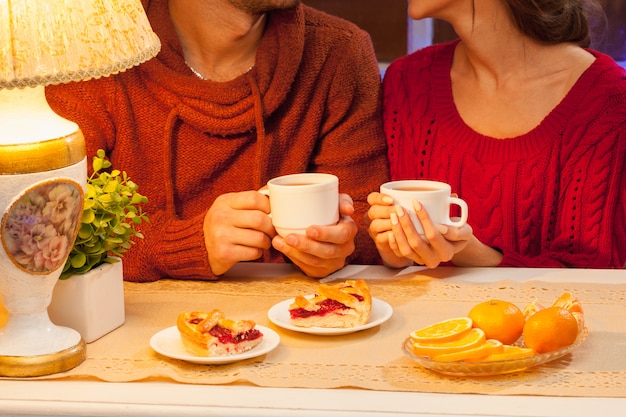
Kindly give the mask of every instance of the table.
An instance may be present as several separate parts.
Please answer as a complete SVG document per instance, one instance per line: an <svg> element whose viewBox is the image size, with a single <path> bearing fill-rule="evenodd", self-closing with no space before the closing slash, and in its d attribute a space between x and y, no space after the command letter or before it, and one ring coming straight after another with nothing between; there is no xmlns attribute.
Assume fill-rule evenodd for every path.
<svg viewBox="0 0 626 417"><path fill-rule="evenodd" d="M146 317L143 301L164 295L159 291L172 283L165 282L139 284L125 283L128 324L88 346L88 360L70 373L47 378L20 380L0 379L0 415L108 416L113 415L154 416L355 416L372 417L399 415L435 416L589 416L598 414L624 416L626 408L626 320L626 270L610 270L495 268L439 268L433 271L414 266L403 270L390 270L381 266L351 265L324 280L329 281L364 277L378 293L373 295L390 300L394 307L394 314L391 320L357 341L365 346L375 341L399 347L383 354L393 359L392 363L417 381L433 382L434 390L410 387L390 390L386 381L356 381L364 387L325 388L305 386L294 378L299 388L285 387L271 378L253 383L246 379L252 366L269 367L279 362L276 358L303 359L289 350L300 346L295 335L275 330L281 334L281 346L257 362L232 371L244 376L243 380L221 383L198 384L175 373L135 380L127 375L104 369L91 370L109 382L86 376L92 356L104 355L101 351L104 346L112 350L111 359L128 360L128 356L152 355L149 348L120 346L110 344L138 323L146 323L146 335L166 326L161 317ZM475 293L468 297L469 304L505 288L524 288L519 297L531 288L541 297L551 295L563 288L584 291L581 295L598 301L585 306L591 332L588 340L565 361L553 369L537 369L515 378L515 384L504 381L491 385L483 381L450 380L437 374L428 374L401 353L397 339L404 337L406 330L423 322L432 322L432 317L408 317L408 306L431 309L445 296L458 297L455 291L473 288ZM233 296L223 292L228 279L238 288L270 286L269 291L276 291L275 283L285 280L293 289L316 288L316 281L299 275L290 265L240 264L219 283L176 282L176 286L200 288L216 297ZM612 348L601 353L612 358L610 368L589 372L589 380L596 381L576 395L577 387L565 387L564 396L538 392L536 388L523 386L550 380L552 374L584 376L589 354L600 348L596 337L611 340ZM408 283L425 283L442 291L438 296L425 294L409 300L396 287ZM436 392L448 382L472 390L472 384L495 391L458 393ZM176 370L178 365L151 357L149 375L154 366L168 366ZM262 325L271 326L261 311L253 318ZM610 311L617 317L594 317L595 312ZM617 323L616 332L605 331L606 321ZM163 303L164 316L171 315L173 307ZM206 376L191 369L188 377L201 378ZM319 348L321 341L304 341ZM374 372L386 364L372 366ZM274 299L284 298L284 294L279 292ZM324 352L320 350L316 354L323 358ZM523 394L528 389L535 394ZM459 312L467 307L459 305Z"/></svg>

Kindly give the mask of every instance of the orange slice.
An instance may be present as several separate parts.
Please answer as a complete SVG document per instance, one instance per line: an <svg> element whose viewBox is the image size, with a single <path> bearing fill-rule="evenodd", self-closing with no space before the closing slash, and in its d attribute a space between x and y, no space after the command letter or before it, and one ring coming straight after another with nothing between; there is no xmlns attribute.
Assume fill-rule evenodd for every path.
<svg viewBox="0 0 626 417"><path fill-rule="evenodd" d="M413 343L424 343L445 342L456 338L471 329L473 324L472 320L468 317L459 317L457 318L449 319L435 323L414 331L409 334Z"/></svg>
<svg viewBox="0 0 626 417"><path fill-rule="evenodd" d="M535 351L529 348L511 345L503 345L502 351L498 353L494 353L480 359L478 360L481 362L491 362L498 361L519 359L529 357L535 355Z"/></svg>
<svg viewBox="0 0 626 417"><path fill-rule="evenodd" d="M489 339L475 347L456 352L439 355L432 358L433 360L445 362L468 361L477 360L493 354L500 353L503 351L504 347L503 343L496 339Z"/></svg>
<svg viewBox="0 0 626 417"><path fill-rule="evenodd" d="M471 328L461 334L457 337L451 340L443 342L414 342L412 346L414 353L418 356L429 357L431 358L439 355L456 352L469 349L477 346L485 342L486 339L484 331L478 328Z"/></svg>

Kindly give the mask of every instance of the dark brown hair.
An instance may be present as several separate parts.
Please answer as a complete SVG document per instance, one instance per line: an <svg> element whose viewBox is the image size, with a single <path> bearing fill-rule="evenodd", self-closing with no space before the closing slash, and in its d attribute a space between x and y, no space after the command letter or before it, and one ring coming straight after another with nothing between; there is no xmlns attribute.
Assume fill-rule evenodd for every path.
<svg viewBox="0 0 626 417"><path fill-rule="evenodd" d="M597 48L603 41L604 32L606 28L606 17L601 4L596 0L504 0L510 11L513 19L519 29L528 36L541 42L552 44L570 42L586 47Z"/></svg>

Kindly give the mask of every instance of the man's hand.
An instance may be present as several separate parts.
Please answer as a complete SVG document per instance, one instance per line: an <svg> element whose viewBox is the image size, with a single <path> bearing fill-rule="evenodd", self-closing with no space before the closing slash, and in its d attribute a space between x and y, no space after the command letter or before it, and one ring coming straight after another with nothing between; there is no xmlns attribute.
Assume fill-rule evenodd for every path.
<svg viewBox="0 0 626 417"><path fill-rule="evenodd" d="M337 224L328 226L320 226L316 225L308 227L306 231L306 236L295 234L291 234L283 238L279 236L275 236L272 241L272 245L286 256L308 276L322 278L344 267L348 256L352 254L355 248L354 239L358 231L358 227L351 217L354 212L353 200L346 194L340 194L339 203L340 220Z"/></svg>
<svg viewBox="0 0 626 417"><path fill-rule="evenodd" d="M217 275L227 272L232 266L241 261L248 261L260 258L263 254L263 250L270 248L272 238L276 233L268 215L270 208L268 198L256 191L246 191L242 192L225 194L218 197L208 211L205 217L203 226L207 251L212 272Z"/></svg>

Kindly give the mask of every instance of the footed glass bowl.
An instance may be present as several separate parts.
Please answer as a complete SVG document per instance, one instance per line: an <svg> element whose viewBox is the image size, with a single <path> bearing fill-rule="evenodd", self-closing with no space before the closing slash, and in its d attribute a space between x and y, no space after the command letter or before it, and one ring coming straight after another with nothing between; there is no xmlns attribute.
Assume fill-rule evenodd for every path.
<svg viewBox="0 0 626 417"><path fill-rule="evenodd" d="M411 339L407 338L402 345L402 349L406 355L413 359L416 363L425 368L442 374L454 376L482 376L497 375L516 372L547 363L562 357L566 355L583 343L589 333L586 327L580 333L575 343L566 347L553 351L522 358L487 362L467 362L463 361L449 362L438 361L423 357L418 356L413 353Z"/></svg>

